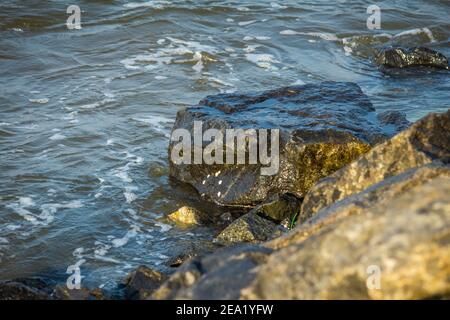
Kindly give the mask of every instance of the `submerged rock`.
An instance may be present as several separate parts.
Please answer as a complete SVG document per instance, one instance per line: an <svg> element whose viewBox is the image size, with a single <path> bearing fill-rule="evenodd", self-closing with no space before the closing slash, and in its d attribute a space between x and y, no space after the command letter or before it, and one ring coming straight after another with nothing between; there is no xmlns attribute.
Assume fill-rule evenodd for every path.
<svg viewBox="0 0 450 320"><path fill-rule="evenodd" d="M300 222L303 222L320 210L336 202L359 192L390 177L400 174L410 169L431 163L437 160L446 164L450 163L450 109L446 112L441 114L430 114L417 122L408 129L402 132L391 139L375 147L359 159L318 182L315 186L311 188L305 198L301 209Z"/></svg>
<svg viewBox="0 0 450 320"><path fill-rule="evenodd" d="M198 106L179 111L173 130L184 129L194 138L194 121L201 121L203 131L212 128L218 129L226 138L227 129L254 129L260 143L261 129L279 129L279 160L270 157L272 168L279 169L271 175L263 175L260 171L270 165L262 165L260 160L257 164L220 164L190 164L175 162L171 155L179 150L175 147L182 142L172 141L169 146L170 175L193 186L203 196L221 205L254 206L273 195L289 193L299 198L303 197L316 181L332 173L369 150L371 146L385 140L402 128L396 128L395 123L387 124L378 119L374 108L357 84L342 82L322 82L324 83L289 87L252 94L222 94L208 97L200 102ZM236 162L236 154L241 151L245 153L245 160L249 159L250 145L243 149L234 149L231 154ZM193 161L194 147L183 154ZM203 150L211 141L207 141L202 144ZM230 147L224 151L230 153Z"/></svg>
<svg viewBox="0 0 450 320"><path fill-rule="evenodd" d="M131 273L127 277L124 281L124 294L126 299L134 300L138 299L143 300L150 296L161 284L167 277L163 274L155 270L148 268L144 266L140 266L140 267Z"/></svg>
<svg viewBox="0 0 450 320"><path fill-rule="evenodd" d="M425 299L448 295L450 291L450 195L450 177L439 177L428 182L410 189L401 195L357 215L353 215L328 226L299 244L291 245L273 254L257 271L257 276L251 286L241 289L241 298L250 299L412 299Z"/></svg>
<svg viewBox="0 0 450 320"><path fill-rule="evenodd" d="M375 62L381 67L396 68L419 67L431 67L445 69L449 70L448 59L442 54L429 48L421 47L411 48L391 47L381 49L375 57Z"/></svg>

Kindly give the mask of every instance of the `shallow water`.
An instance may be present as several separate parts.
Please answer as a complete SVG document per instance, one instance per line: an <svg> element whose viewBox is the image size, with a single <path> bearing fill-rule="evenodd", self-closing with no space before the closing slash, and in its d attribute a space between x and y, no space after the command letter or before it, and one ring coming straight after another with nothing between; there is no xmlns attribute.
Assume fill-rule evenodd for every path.
<svg viewBox="0 0 450 320"><path fill-rule="evenodd" d="M392 109L404 111L412 122L432 111L442 111L449 108L450 76L445 72L387 76L381 73L370 62L374 49L389 42L407 45L426 45L450 56L450 4L447 0L417 1L378 1L382 11L381 30L367 30L367 1L123 1L80 1L82 30L68 30L65 25L67 17L66 10L71 1L4 1L0 5L0 155L0 279L39 275L65 280L67 266L80 264L84 285L111 288L131 269L141 264L164 270L166 259L188 249L192 240L209 240L213 231L207 228L182 230L164 223L160 218L182 205L196 200L195 195L168 181L167 174L167 150L169 134L178 109L196 103L206 95L215 93L267 89L291 84L312 83L324 80L351 81L359 84L378 110Z"/></svg>

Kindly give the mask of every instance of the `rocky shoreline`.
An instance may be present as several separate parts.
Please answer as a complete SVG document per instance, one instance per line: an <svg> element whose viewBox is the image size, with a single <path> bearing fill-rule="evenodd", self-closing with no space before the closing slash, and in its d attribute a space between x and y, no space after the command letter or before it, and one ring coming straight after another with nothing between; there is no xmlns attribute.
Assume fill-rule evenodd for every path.
<svg viewBox="0 0 450 320"><path fill-rule="evenodd" d="M227 212L217 215L187 206L169 215L166 220L182 227L213 224L221 228L212 242L167 262L176 270L170 276L141 265L120 284L121 297L109 297L98 289L69 290L63 285L53 286L41 279L20 279L0 282L0 299L105 299L114 298L137 299L421 299L450 298L450 110L440 114L431 113L413 124L408 122L404 114L394 111L377 112L357 84L344 82L323 82L248 94L224 94L207 97L197 105L178 112L174 129L184 129L193 134L194 121L202 121L203 130L214 128L224 133L231 128L280 129L279 170L275 175L261 175L261 164L177 164L170 158L170 176L195 188L203 200L237 210L242 214ZM409 49L389 48L380 52L375 61L383 68L427 67L448 69L448 61L442 55L425 48ZM379 278L375 286L370 285L371 270L379 271ZM168 155L173 151L175 142L171 141Z"/></svg>

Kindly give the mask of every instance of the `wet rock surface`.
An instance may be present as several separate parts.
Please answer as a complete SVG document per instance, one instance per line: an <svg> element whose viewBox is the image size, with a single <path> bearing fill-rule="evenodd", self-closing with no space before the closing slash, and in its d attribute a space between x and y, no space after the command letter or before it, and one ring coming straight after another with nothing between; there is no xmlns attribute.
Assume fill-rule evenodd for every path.
<svg viewBox="0 0 450 320"><path fill-rule="evenodd" d="M278 173L274 175L261 175L261 164L228 164L224 165L188 164L175 164L170 156L177 141L172 141L169 147L170 175L193 186L204 197L221 205L254 206L273 195L289 193L301 199L317 180L330 174L369 150L371 146L388 138L403 127L396 128L396 123L385 124L377 118L374 108L357 84L344 82L322 82L324 83L289 87L252 94L222 94L208 97L200 102L198 106L179 111L173 129L187 129L193 137L193 121L202 121L203 131L212 128L218 129L225 135L227 129L280 129L280 156ZM203 149L211 142L203 142Z"/></svg>
<svg viewBox="0 0 450 320"><path fill-rule="evenodd" d="M448 297L450 293L450 150L449 111L442 114L431 114L417 122L410 128L374 148L368 153L331 176L334 180L322 179L312 190L317 192L317 199L321 199L318 193L323 192L322 198L333 199L312 207L318 209L288 234L272 241L257 245L240 245L226 248L209 255L195 259L184 265L151 296L157 299L375 299L423 299ZM339 193L333 192L333 187L347 191ZM377 279L373 278L373 272L377 272Z"/></svg>
<svg viewBox="0 0 450 320"><path fill-rule="evenodd" d="M223 245L228 245L245 242L256 243L268 240L277 235L281 235L281 229L273 222L260 216L253 210L237 219L217 235L213 242Z"/></svg>
<svg viewBox="0 0 450 320"><path fill-rule="evenodd" d="M295 218L298 213L300 209L301 204L301 200L292 195L286 194L281 195L276 195L271 197L265 201L261 204L255 207L252 211L257 214L273 221L279 223L286 220L290 221Z"/></svg>
<svg viewBox="0 0 450 320"><path fill-rule="evenodd" d="M249 285L256 275L251 271L266 260L272 250L258 246L246 245L241 245L220 250L215 253L193 261L181 267L179 271L172 275L152 296L152 298L159 299L236 299L240 297L240 289L244 286Z"/></svg>
<svg viewBox="0 0 450 320"><path fill-rule="evenodd" d="M42 282L37 280L29 281L22 281L19 279L11 281L0 281L0 300L45 300L52 299L47 289L47 285Z"/></svg>
<svg viewBox="0 0 450 320"><path fill-rule="evenodd" d="M65 284L61 284L56 286L52 295L54 299L61 300L102 300L107 299L101 289L96 288L91 290L87 288L73 289L69 289Z"/></svg>
<svg viewBox="0 0 450 320"><path fill-rule="evenodd" d="M167 276L155 270L148 268L144 266L140 266L140 267L131 273L124 281L124 298L132 300L143 300L150 296L161 284L165 279L166 281Z"/></svg>
<svg viewBox="0 0 450 320"><path fill-rule="evenodd" d="M410 48L394 47L390 47L380 50L375 57L376 64L383 68L400 68L423 67L430 67L442 69L449 69L448 59L443 54L431 49L423 47Z"/></svg>
<svg viewBox="0 0 450 320"><path fill-rule="evenodd" d="M387 178L400 174L410 169L431 163L437 159L446 164L450 163L450 110L441 114L430 114L417 122L408 129L402 132L391 139L375 147L356 161L318 182L307 194L302 205L301 211L300 222L303 222L320 210L340 200L362 191L370 186L380 182Z"/></svg>

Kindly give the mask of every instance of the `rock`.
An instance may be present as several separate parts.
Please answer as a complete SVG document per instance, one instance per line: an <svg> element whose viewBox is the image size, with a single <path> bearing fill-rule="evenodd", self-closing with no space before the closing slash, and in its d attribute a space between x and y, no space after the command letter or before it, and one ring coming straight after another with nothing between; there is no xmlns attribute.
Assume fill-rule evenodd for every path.
<svg viewBox="0 0 450 320"><path fill-rule="evenodd" d="M148 268L144 266L141 266L131 273L127 277L124 281L124 294L126 299L133 300L143 300L150 296L161 284L167 277L163 274L155 270Z"/></svg>
<svg viewBox="0 0 450 320"><path fill-rule="evenodd" d="M405 113L398 111L387 110L382 112L378 113L377 117L380 122L386 126L386 127L388 131L390 126L392 130L390 130L393 135L400 130L401 131L406 130L411 124L407 119Z"/></svg>
<svg viewBox="0 0 450 320"><path fill-rule="evenodd" d="M300 243L291 245L274 253L254 272L258 274L250 286L242 288L240 298L249 299L423 299L449 296L450 286L450 177L438 177L426 183L413 187L397 197L366 210L329 225Z"/></svg>
<svg viewBox="0 0 450 320"><path fill-rule="evenodd" d="M287 194L277 195L273 196L268 199L263 203L254 208L253 211L259 215L274 221L274 222L279 223L287 219L290 221L299 213L301 204L300 200L294 196Z"/></svg>
<svg viewBox="0 0 450 320"><path fill-rule="evenodd" d="M166 262L166 266L167 265L173 268L177 268L188 261L196 257L202 256L213 252L218 249L219 246L211 242L209 238L207 240L203 240L199 239L190 241L187 247L183 248L182 252L172 257Z"/></svg>
<svg viewBox="0 0 450 320"><path fill-rule="evenodd" d="M436 160L446 164L450 163L450 109L446 112L441 114L431 114L418 121L409 128L387 141L375 147L357 160L320 181L310 189L303 202L299 221L303 222L315 214L320 210L336 202L359 192L388 178L402 173L410 169L428 164Z"/></svg>
<svg viewBox="0 0 450 320"><path fill-rule="evenodd" d="M152 298L159 299L236 299L240 296L240 287L249 285L256 275L251 270L265 261L272 250L253 245L238 246L230 247L220 250L215 253L190 262L183 266L166 281L152 296Z"/></svg>
<svg viewBox="0 0 450 320"><path fill-rule="evenodd" d="M228 245L245 242L256 243L264 241L282 233L275 223L267 219L261 217L253 210L237 219L217 235L213 242L223 245Z"/></svg>
<svg viewBox="0 0 450 320"><path fill-rule="evenodd" d="M295 243L299 243L310 237L320 231L321 229L349 216L361 214L375 206L381 205L391 201L405 192L410 189L424 184L438 177L446 177L450 178L450 166L442 164L439 160L430 164L417 168L410 169L399 175L388 178L354 195L348 197L320 210L319 212L302 224L297 226L294 232L289 233L266 244L265 245L273 249L279 249Z"/></svg>
<svg viewBox="0 0 450 320"><path fill-rule="evenodd" d="M50 296L43 288L39 287L36 288L25 284L18 281L0 281L0 300L48 300L52 298Z"/></svg>
<svg viewBox="0 0 450 320"><path fill-rule="evenodd" d="M254 129L261 135L261 129L280 129L279 150L279 170L270 175L262 175L261 170L267 167L259 162L255 164L214 164L195 164L175 163L171 156L179 142L171 141L169 147L170 175L183 182L190 184L204 197L220 205L235 206L255 206L273 195L288 193L302 199L308 190L320 179L328 175L357 158L375 144L385 140L398 131L394 123L386 125L377 118L374 108L357 84L342 82L324 82L319 84L310 84L288 87L252 94L222 94L208 97L200 102L198 106L179 111L173 130L185 129L193 136L194 121L201 121L203 131L212 128L218 129L226 136L226 129ZM248 160L249 154L249 146L244 151ZM206 147L211 141L204 141L202 148ZM276 167L276 159L272 158L272 165ZM193 158L194 148L188 153Z"/></svg>
<svg viewBox="0 0 450 320"><path fill-rule="evenodd" d="M70 289L64 284L60 284L55 287L53 294L54 299L61 300L104 300L105 297L101 289L97 288L92 290L86 288L74 289Z"/></svg>
<svg viewBox="0 0 450 320"><path fill-rule="evenodd" d="M411 48L391 47L381 49L375 57L375 63L381 67L396 68L419 67L431 67L445 69L449 70L447 58L442 54L431 49L422 47Z"/></svg>
<svg viewBox="0 0 450 320"><path fill-rule="evenodd" d="M204 223L204 222L208 220L208 217L204 214L198 210L194 208L186 206L182 207L176 211L168 215L168 219L176 223L189 226L190 225L200 225Z"/></svg>

